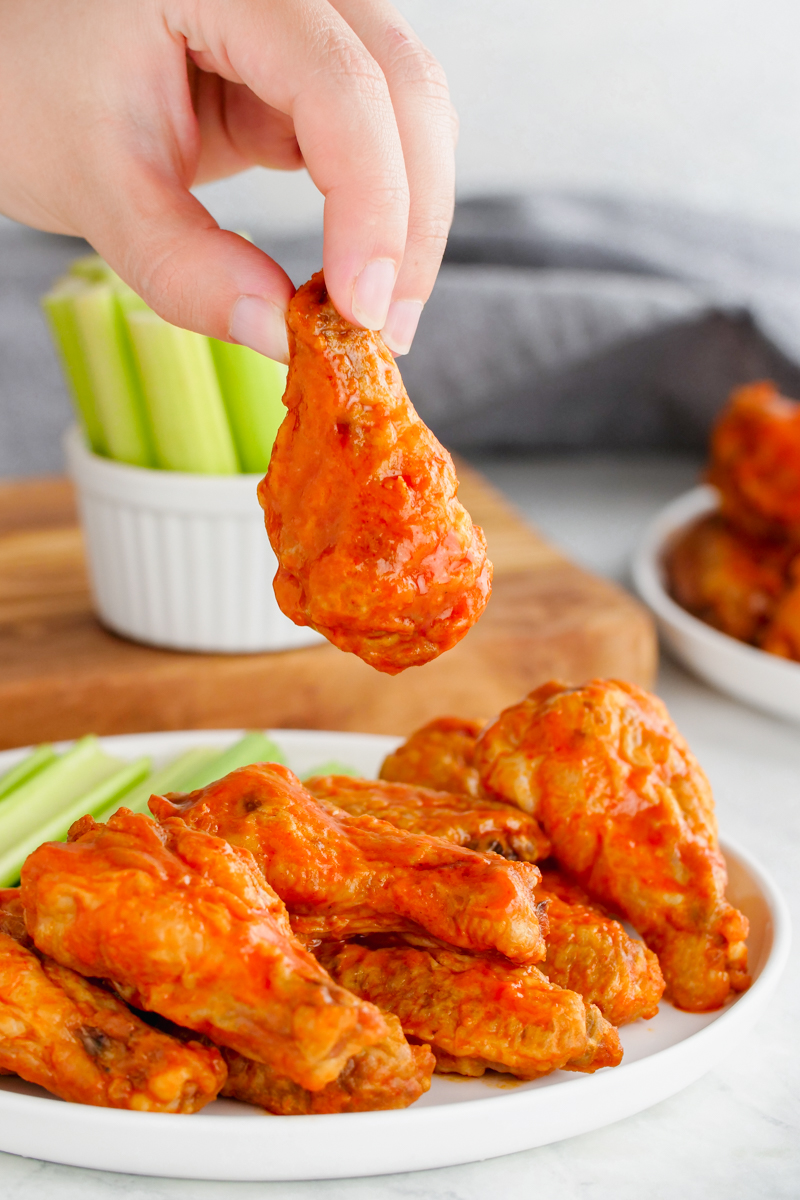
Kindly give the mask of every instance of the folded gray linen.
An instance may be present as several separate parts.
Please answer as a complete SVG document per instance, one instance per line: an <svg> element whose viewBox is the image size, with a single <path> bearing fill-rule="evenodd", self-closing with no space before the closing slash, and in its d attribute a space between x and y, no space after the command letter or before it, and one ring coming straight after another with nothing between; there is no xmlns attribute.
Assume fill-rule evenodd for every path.
<svg viewBox="0 0 800 1200"><path fill-rule="evenodd" d="M732 386L766 376L800 398L800 234L650 203L541 192L528 196L479 198L459 203L444 263L410 355L401 364L408 390L422 416L448 445L465 450L480 448L588 450L703 450L712 420ZM0 232L0 475L39 473L60 469L60 434L70 420L68 403L38 306L38 298L71 257L87 249L81 242L8 226ZM282 262L297 283L321 265L321 244L317 237L288 239L255 233L257 242Z"/></svg>

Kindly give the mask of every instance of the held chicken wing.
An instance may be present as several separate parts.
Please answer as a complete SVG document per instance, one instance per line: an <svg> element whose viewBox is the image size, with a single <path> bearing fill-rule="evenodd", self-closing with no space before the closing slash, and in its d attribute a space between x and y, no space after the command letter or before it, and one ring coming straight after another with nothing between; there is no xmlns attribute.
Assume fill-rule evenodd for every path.
<svg viewBox="0 0 800 1200"><path fill-rule="evenodd" d="M215 1098L226 1077L226 1066L218 1050L193 1041L185 1043L147 1026L113 995L33 949L26 934L19 897L9 890L0 893L0 1071L17 1075L44 1088L64 1100L91 1105L142 1111L194 1113Z"/></svg>
<svg viewBox="0 0 800 1200"><path fill-rule="evenodd" d="M725 900L726 866L718 845L713 800L708 781L659 700L636 686L621 682L596 680L580 688L551 683L531 693L522 703L506 710L481 734L475 758L488 793L535 813L552 841L556 858L590 893L629 919L658 956L669 996L678 1006L696 1012L721 1006L731 991L747 988L746 918Z"/></svg>
<svg viewBox="0 0 800 1200"><path fill-rule="evenodd" d="M489 1068L525 1079L533 1079L557 1069L589 1071L618 1064L623 1054L616 1031L591 1004L588 1009L580 996L551 984L536 967L512 965L498 960L466 954L431 940L398 936L366 938L366 944L322 945L317 952L327 969L340 983L398 1017L405 1033L430 1045L437 1059L437 1069L478 1076Z"/></svg>
<svg viewBox="0 0 800 1200"><path fill-rule="evenodd" d="M336 1080L316 1092L304 1089L268 1066L245 1058L231 1051L224 1051L230 1072L222 1094L266 1109L274 1114L285 1115L323 1114L407 1108L428 1091L436 1060L427 1045L409 1045L404 1036L398 1019L390 1014L383 1014L389 1031L387 1038L350 1059Z"/></svg>
<svg viewBox="0 0 800 1200"><path fill-rule="evenodd" d="M305 781L305 786L317 798L333 804L354 816L370 815L409 832L443 838L447 841L480 852L493 851L508 859L532 862L546 858L550 853L550 843L534 818L514 806L486 799L479 800L427 788L345 776L319 776Z"/></svg>
<svg viewBox="0 0 800 1200"><path fill-rule="evenodd" d="M280 565L273 585L279 606L296 624L312 626L342 650L353 652L378 670L392 674L429 661L456 644L482 614L490 596L492 571L483 536L456 497L457 481L451 458L413 410L393 358L378 333L355 328L341 318L329 300L321 271L299 289L288 308L290 363L284 402L289 411L278 433L267 476L258 489L269 538Z"/></svg>
<svg viewBox="0 0 800 1200"><path fill-rule="evenodd" d="M587 1002L596 1004L604 1017L616 1025L654 1016L665 987L656 954L628 934L619 922L590 904L588 896L555 871L547 871L536 889L536 898L547 905L548 926L546 959L538 964L542 973L560 987L578 992ZM326 776L305 781L310 791L356 815L368 812L410 832L422 832L481 851L492 851L508 857L528 860L545 857L551 849L536 823L518 808L405 785L345 777Z"/></svg>
<svg viewBox="0 0 800 1200"><path fill-rule="evenodd" d="M249 853L173 819L160 824L122 809L103 826L86 817L73 826L68 844L47 843L34 852L23 866L21 888L27 926L39 950L84 975L111 980L124 998L142 1010L150 1010L257 1061L265 1062L303 1087L318 1090L335 1079L352 1056L387 1037L387 1026L378 1010L336 985L292 935L284 906L259 873Z"/></svg>
<svg viewBox="0 0 800 1200"><path fill-rule="evenodd" d="M722 511L736 527L757 537L789 540L800 546L800 405L780 395L773 383L765 381L747 385L734 392L714 428L711 440L711 460L707 479L720 490Z"/></svg>
<svg viewBox="0 0 800 1200"><path fill-rule="evenodd" d="M693 525L680 539L668 555L667 568L671 594L680 605L695 616L732 637L750 643L757 643L767 630L781 598L787 587L787 571L791 558L797 554L797 548L790 545L754 537L740 532L723 516L715 512Z"/></svg>
<svg viewBox="0 0 800 1200"><path fill-rule="evenodd" d="M455 717L443 717L431 721L411 735L406 741L384 760L379 777L388 782L415 784L436 790L460 794L476 799L482 796L479 774L474 765L475 744L484 723Z"/></svg>
<svg viewBox="0 0 800 1200"><path fill-rule="evenodd" d="M422 835L409 834L371 816L353 817L333 805L314 798L288 769L276 764L259 764L235 770L223 779L187 796L151 797L150 808L159 820L179 816L188 825L249 849L268 883L288 907L295 931L308 943L317 938L343 938L373 931L421 929L465 949L494 950L515 961L535 961L545 956L545 945L533 891L541 876L534 864L507 862Z"/></svg>

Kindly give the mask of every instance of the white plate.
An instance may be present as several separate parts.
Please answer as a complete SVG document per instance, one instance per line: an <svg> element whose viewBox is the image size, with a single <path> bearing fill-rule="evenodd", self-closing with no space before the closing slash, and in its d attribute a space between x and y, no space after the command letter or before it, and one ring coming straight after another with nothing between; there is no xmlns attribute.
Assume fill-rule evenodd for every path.
<svg viewBox="0 0 800 1200"><path fill-rule="evenodd" d="M720 1058L736 1053L744 1035L770 1000L785 964L789 947L789 917L781 897L766 872L742 850L724 844L730 875L729 897L750 918L751 989L717 1013L692 1015L663 1004L657 1018L621 1029L625 1055L622 1066L589 1075L559 1072L531 1084L435 1078L430 1092L409 1109L401 1111L280 1118L232 1101L217 1101L193 1117L129 1112L64 1103L19 1080L0 1077L0 1150L66 1164L144 1175L221 1180L291 1180L365 1176L454 1165L498 1156L568 1138L608 1124L647 1108L696 1080ZM368 735L275 730L272 735L300 774L331 758L350 763L365 775L375 774L385 754L397 745L397 739ZM108 750L128 759L147 752L159 763L196 744L228 745L238 736L234 731L126 735L101 739ZM12 766L21 751L0 753L0 771Z"/></svg>
<svg viewBox="0 0 800 1200"><path fill-rule="evenodd" d="M665 642L688 668L714 686L754 706L795 721L800 720L800 664L765 652L718 631L686 611L671 598L666 588L665 555L682 532L700 517L714 510L718 505L717 492L707 485L690 490L667 505L647 528L633 559L632 574L639 595L655 615Z"/></svg>

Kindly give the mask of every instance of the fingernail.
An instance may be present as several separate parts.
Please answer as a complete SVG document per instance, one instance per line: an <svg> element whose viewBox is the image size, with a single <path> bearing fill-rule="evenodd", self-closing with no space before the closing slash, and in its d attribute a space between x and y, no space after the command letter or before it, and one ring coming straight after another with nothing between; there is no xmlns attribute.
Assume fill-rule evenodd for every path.
<svg viewBox="0 0 800 1200"><path fill-rule="evenodd" d="M384 342L393 353L397 355L407 354L412 344L423 308L422 302L414 300L396 300L390 305L386 322L381 331Z"/></svg>
<svg viewBox="0 0 800 1200"><path fill-rule="evenodd" d="M367 264L356 279L353 291L352 305L353 315L360 324L370 330L380 330L386 321L396 276L396 267L394 262L388 259L375 259Z"/></svg>
<svg viewBox="0 0 800 1200"><path fill-rule="evenodd" d="M258 296L244 295L239 297L234 306L229 327L230 336L236 343L246 346L271 359L285 363L289 362L289 353L284 312L275 304Z"/></svg>

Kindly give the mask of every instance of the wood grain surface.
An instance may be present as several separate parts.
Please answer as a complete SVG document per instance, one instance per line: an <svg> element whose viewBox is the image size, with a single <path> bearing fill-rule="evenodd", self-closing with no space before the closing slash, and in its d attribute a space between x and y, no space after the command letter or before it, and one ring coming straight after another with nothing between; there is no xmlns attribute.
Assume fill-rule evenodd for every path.
<svg viewBox="0 0 800 1200"><path fill-rule="evenodd" d="M133 643L106 631L93 615L72 488L65 479L48 479L0 484L0 747L83 735L189 728L244 727L306 727L404 734L433 717L447 713L487 718L551 677L574 682L607 674L650 686L658 659L655 634L647 613L627 593L575 566L542 539L476 471L459 463L460 499L485 531L496 574L493 594L484 617L456 648L431 663L389 678L329 645L269 654L205 655L166 651Z"/></svg>

